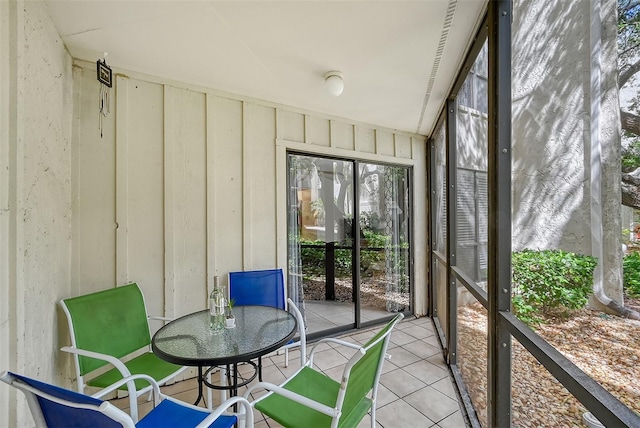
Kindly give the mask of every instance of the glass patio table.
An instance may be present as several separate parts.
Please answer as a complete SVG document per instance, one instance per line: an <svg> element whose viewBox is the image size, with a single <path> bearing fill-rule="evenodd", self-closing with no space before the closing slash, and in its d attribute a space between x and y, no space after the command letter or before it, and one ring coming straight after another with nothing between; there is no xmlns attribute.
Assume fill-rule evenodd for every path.
<svg viewBox="0 0 640 428"><path fill-rule="evenodd" d="M209 310L200 311L173 320L158 330L152 338L152 350L159 357L174 364L198 367L198 397L195 403L197 405L203 398L203 385L216 389L229 390L232 395L237 395L238 387L243 386L255 379L259 369L253 360L278 349L292 339L297 329L296 317L284 310L265 306L236 306L232 309L236 319L235 328L226 328L219 334L214 334L209 325ZM206 380L206 374L219 365L227 368L228 381L226 385L214 385ZM255 370L251 377L238 381L237 363L250 363Z"/></svg>

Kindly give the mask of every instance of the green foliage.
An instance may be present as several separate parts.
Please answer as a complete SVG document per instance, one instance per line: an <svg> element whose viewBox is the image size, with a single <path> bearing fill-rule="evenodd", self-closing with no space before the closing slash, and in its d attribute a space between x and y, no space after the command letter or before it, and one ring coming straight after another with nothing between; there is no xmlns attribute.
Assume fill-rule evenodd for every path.
<svg viewBox="0 0 640 428"><path fill-rule="evenodd" d="M528 324L538 323L542 321L541 315L548 315L569 310L579 309L585 306L592 291L593 273L598 261L594 257L557 250L545 250L541 251L525 250L512 254L513 290L512 304L515 315Z"/></svg>
<svg viewBox="0 0 640 428"><path fill-rule="evenodd" d="M337 277L351 276L352 266L352 253L351 249L336 249L335 252L335 273Z"/></svg>
<svg viewBox="0 0 640 428"><path fill-rule="evenodd" d="M361 275L365 276L372 275L374 271L384 269L385 257L385 249L389 242L389 237L367 230L363 230L364 238L360 253L360 265ZM325 242L320 240L310 240L301 238L301 259L305 277L320 275L324 275L326 252ZM335 252L335 272L338 277L350 277L352 270L352 250L348 248L337 248ZM406 272L408 252L408 244L402 244L396 252L398 256L395 262L397 269L401 272ZM408 283L408 276L404 275L400 280Z"/></svg>
<svg viewBox="0 0 640 428"><path fill-rule="evenodd" d="M367 242L367 246L369 247L384 248L388 241L389 241L390 237L384 235L378 234L368 230L363 230L364 235Z"/></svg>
<svg viewBox="0 0 640 428"><path fill-rule="evenodd" d="M318 240L308 240L301 237L300 242L303 245L313 245L313 248L305 247L301 247L301 262L304 269L305 276L321 275L324 273L325 257L325 245L324 241Z"/></svg>
<svg viewBox="0 0 640 428"><path fill-rule="evenodd" d="M325 258L326 252L325 243L319 240L313 241L301 239L301 244L306 245L314 245L314 248L304 247L301 250L302 265L304 268L305 275L323 275L325 271ZM352 255L351 249L336 249L334 254L335 256L335 274L340 277L351 276L352 266ZM384 250L367 250L363 248L361 251L361 267L363 271L379 262L384 260ZM377 236L373 240L380 241L384 241L384 237ZM380 246L383 247L384 243Z"/></svg>
<svg viewBox="0 0 640 428"><path fill-rule="evenodd" d="M387 244L389 237L366 230L363 231L367 243L361 247L360 258L361 272L363 276L373 275L374 269L385 261L385 254L384 249Z"/></svg>
<svg viewBox="0 0 640 428"><path fill-rule="evenodd" d="M640 140L635 139L630 142L627 147L623 147L621 153L622 171L626 172L635 170L636 168L640 167Z"/></svg>
<svg viewBox="0 0 640 428"><path fill-rule="evenodd" d="M632 252L624 257L623 262L623 282L626 292L631 296L635 296L640 297L640 253L636 252Z"/></svg>

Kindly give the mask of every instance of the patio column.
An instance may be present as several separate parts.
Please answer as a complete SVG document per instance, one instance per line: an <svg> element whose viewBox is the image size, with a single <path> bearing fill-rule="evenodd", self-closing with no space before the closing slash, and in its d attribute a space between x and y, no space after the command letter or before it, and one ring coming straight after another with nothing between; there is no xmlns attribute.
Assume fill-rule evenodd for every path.
<svg viewBox="0 0 640 428"><path fill-rule="evenodd" d="M488 270L488 417L488 426L506 427L511 425L511 337L500 314L510 311L511 285L511 33L512 5L510 0L490 1L488 11L488 153L488 199L489 203Z"/></svg>

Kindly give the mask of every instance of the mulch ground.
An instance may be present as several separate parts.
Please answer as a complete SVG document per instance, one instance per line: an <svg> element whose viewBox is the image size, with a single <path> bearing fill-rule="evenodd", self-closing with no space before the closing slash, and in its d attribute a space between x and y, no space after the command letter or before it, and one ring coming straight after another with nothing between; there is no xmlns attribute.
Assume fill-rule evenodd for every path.
<svg viewBox="0 0 640 428"><path fill-rule="evenodd" d="M640 321L625 319L586 308L575 312L570 318L548 318L545 323L534 328L536 332L578 367L628 407L640 414ZM515 339L512 343L512 418L514 427L585 427L581 417L587 410L526 350ZM459 327L458 364L469 393L480 420L487 426L486 401L486 312L481 305L476 303L459 308ZM624 305L640 312L640 299L627 298Z"/></svg>
<svg viewBox="0 0 640 428"><path fill-rule="evenodd" d="M364 307L372 307L386 310L386 304L387 300L392 300L402 305L408 306L409 302L409 293L385 292L386 283L386 279L384 275L377 275L363 278L360 288L360 293L361 305ZM305 278L303 282L304 296L304 300L325 300L325 280L323 276L316 278ZM352 297L353 293L350 279L335 278L335 302L352 302Z"/></svg>

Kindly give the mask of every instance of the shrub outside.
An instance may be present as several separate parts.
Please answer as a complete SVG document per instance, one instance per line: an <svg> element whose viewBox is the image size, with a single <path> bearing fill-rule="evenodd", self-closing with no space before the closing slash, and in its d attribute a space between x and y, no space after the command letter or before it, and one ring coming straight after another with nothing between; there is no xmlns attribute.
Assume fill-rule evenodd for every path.
<svg viewBox="0 0 640 428"><path fill-rule="evenodd" d="M560 250L544 250L538 251L526 249L512 254L512 279L513 293L512 300L513 312L523 321L529 324L542 322L540 315L566 315L568 311L584 308L588 301L588 296L592 293L593 273L597 264L597 259L593 257Z"/></svg>

